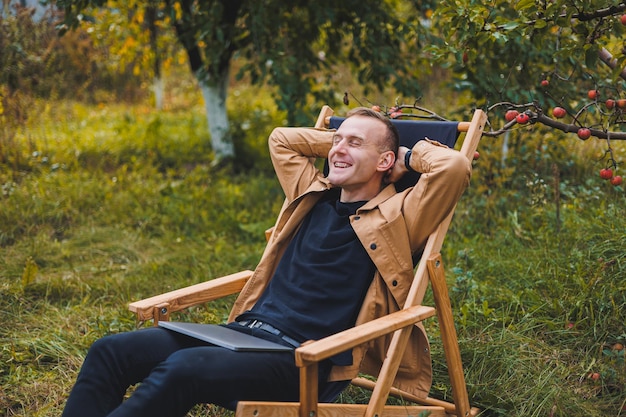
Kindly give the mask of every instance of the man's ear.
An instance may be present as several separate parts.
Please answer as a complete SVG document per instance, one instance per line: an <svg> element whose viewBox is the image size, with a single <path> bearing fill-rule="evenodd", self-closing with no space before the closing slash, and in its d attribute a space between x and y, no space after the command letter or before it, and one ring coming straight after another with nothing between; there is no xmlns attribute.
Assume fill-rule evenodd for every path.
<svg viewBox="0 0 626 417"><path fill-rule="evenodd" d="M381 154L378 166L378 170L381 171L387 171L393 168L393 167L395 163L395 155L393 151L387 151L382 154Z"/></svg>

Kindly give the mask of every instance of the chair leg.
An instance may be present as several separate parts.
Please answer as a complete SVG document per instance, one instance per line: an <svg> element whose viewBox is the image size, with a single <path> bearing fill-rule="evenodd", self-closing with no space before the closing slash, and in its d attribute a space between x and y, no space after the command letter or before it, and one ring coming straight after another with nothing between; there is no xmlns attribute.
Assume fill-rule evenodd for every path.
<svg viewBox="0 0 626 417"><path fill-rule="evenodd" d="M427 262L439 324L444 351L448 368L455 406L457 416L464 417L471 415L468 395L464 375L460 352L458 345L458 340L454 324L452 310L449 298L441 254L437 254L429 258Z"/></svg>
<svg viewBox="0 0 626 417"><path fill-rule="evenodd" d="M318 363L312 363L300 368L300 398L299 417L310 417L318 415Z"/></svg>
<svg viewBox="0 0 626 417"><path fill-rule="evenodd" d="M375 417L380 416L384 407L400 364L402 356L399 352L404 352L408 343L412 328L408 327L396 331L393 335L388 350L388 355L384 361L376 384L366 410L365 417Z"/></svg>

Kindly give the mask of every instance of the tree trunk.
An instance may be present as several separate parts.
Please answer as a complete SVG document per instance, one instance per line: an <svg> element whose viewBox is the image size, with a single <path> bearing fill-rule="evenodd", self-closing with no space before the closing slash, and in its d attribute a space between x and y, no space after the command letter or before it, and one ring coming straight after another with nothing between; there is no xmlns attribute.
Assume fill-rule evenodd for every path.
<svg viewBox="0 0 626 417"><path fill-rule="evenodd" d="M164 83L161 72L161 60L160 51L158 47L158 28L156 24L158 11L154 5L147 5L145 13L145 23L149 32L149 43L154 55L153 64L154 79L153 80L153 90L155 98L155 105L157 110L162 110L163 106Z"/></svg>
<svg viewBox="0 0 626 417"><path fill-rule="evenodd" d="M205 104L205 108L214 155L214 163L218 163L225 159L234 157L234 145L229 135L229 122L226 107L227 88L229 83L230 61L235 50L231 37L242 1L223 0L224 14L219 22L218 32L229 40L219 53L217 58L204 63L200 48L194 37L194 33L189 29L194 27L186 24L181 20L174 23L178 39L185 48L188 56L191 70L198 80ZM184 11L189 12L188 18L193 15L194 0L182 0L181 4ZM225 43L216 35L215 41L219 43ZM170 7L174 2L169 0Z"/></svg>
<svg viewBox="0 0 626 417"><path fill-rule="evenodd" d="M221 75L219 80L212 82L203 77L199 77L199 81L205 105L207 119L211 141L216 163L226 158L234 157L234 145L229 135L229 123L226 106L227 89L229 80L229 72L227 68Z"/></svg>
<svg viewBox="0 0 626 417"><path fill-rule="evenodd" d="M162 110L163 108L164 86L164 82L161 76L154 76L153 83L152 87L155 99L155 106L157 110Z"/></svg>

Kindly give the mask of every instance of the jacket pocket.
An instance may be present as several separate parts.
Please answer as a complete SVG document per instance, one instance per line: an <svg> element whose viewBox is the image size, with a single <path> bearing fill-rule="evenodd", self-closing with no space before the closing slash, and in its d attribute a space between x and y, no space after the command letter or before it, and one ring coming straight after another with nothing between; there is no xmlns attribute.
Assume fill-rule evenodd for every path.
<svg viewBox="0 0 626 417"><path fill-rule="evenodd" d="M400 269L400 271L389 271L398 275L401 271L412 270L412 260L410 248L410 244L405 222L402 216L397 216L391 221L380 227L380 232L385 242L384 249L388 258L393 259Z"/></svg>

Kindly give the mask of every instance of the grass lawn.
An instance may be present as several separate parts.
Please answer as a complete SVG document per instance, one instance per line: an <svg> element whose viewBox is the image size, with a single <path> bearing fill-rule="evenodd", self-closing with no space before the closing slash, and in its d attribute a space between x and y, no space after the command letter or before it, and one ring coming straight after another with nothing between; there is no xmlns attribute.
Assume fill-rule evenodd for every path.
<svg viewBox="0 0 626 417"><path fill-rule="evenodd" d="M138 325L125 306L131 301L255 266L264 246L263 231L272 224L284 197L269 167L264 142L272 127L283 122L277 111L263 112L236 104L240 123L234 128L238 140L259 152L246 172L214 167L201 107L156 112L145 106L106 105L96 106L62 102L37 105L38 118L15 130L4 127L0 153L0 321L0 409L4 416L58 416L89 345L103 335L134 329ZM574 148L571 139L538 156L531 145L520 140L508 161L502 165L499 141L484 138L471 186L460 203L443 252L471 401L486 416L626 416L626 369L623 346L626 342L626 199L623 187L613 187L597 177L597 157L602 145L587 144ZM432 342L435 377L431 395L442 399L451 397L435 320L426 323ZM184 319L219 321L226 319L229 299L184 312ZM352 388L341 396L345 402L361 402L367 394ZM190 415L226 415L223 409L205 406L196 408ZM626 148L617 146L619 155L626 156ZM553 164L561 171L556 183ZM240 102L252 102L244 93Z"/></svg>

